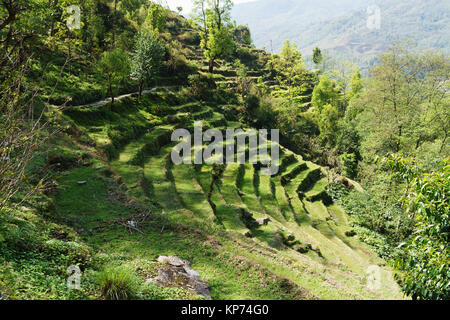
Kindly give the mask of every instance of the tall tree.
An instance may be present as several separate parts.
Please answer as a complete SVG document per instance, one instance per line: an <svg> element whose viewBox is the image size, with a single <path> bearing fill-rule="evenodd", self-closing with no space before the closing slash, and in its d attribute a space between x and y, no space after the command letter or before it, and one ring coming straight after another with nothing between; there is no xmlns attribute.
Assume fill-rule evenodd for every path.
<svg viewBox="0 0 450 320"><path fill-rule="evenodd" d="M164 56L164 47L160 42L154 32L142 31L138 35L134 52L132 53L131 76L132 79L138 81L139 85L139 97L141 97L144 85L146 84L159 74Z"/></svg>
<svg viewBox="0 0 450 320"><path fill-rule="evenodd" d="M108 86L108 92L111 98L111 105L115 104L114 103L115 91L115 86L119 84L119 82L126 78L129 73L129 63L127 54L121 49L117 48L112 51L104 52L99 64L100 70L103 73L107 80Z"/></svg>
<svg viewBox="0 0 450 320"><path fill-rule="evenodd" d="M312 59L315 64L318 65L322 62L323 58L322 53L319 47L316 47L315 49L314 47Z"/></svg>
<svg viewBox="0 0 450 320"><path fill-rule="evenodd" d="M230 24L231 14L231 10L234 3L230 0L194 0L194 19L201 27L201 46L204 51L204 55L209 61L209 72L214 73L214 65L216 60L228 55L231 54L234 49L234 43L231 36Z"/></svg>
<svg viewBox="0 0 450 320"><path fill-rule="evenodd" d="M379 57L380 63L370 70L370 77L367 82L367 88L359 101L360 108L365 111L363 115L367 141L371 145L367 145L368 150L381 153L405 151L412 152L414 147L429 135L428 130L433 128L433 137L443 137L449 128L437 128L435 124L437 119L443 119L444 109L448 109L448 84L450 80L450 59L441 55L430 52L421 52L405 43L397 43L389 48L388 52ZM430 117L436 111L436 115Z"/></svg>
<svg viewBox="0 0 450 320"><path fill-rule="evenodd" d="M271 68L276 72L276 78L283 88L283 90L275 93L278 96L286 97L290 99L303 95L303 85L307 73L303 61L301 54L295 44L291 44L289 40L286 40L279 55L273 55L269 63Z"/></svg>
<svg viewBox="0 0 450 320"><path fill-rule="evenodd" d="M312 104L320 113L325 105L331 105L336 107L338 102L339 93L333 81L331 80L324 73L321 77L318 85L314 89L312 97Z"/></svg>

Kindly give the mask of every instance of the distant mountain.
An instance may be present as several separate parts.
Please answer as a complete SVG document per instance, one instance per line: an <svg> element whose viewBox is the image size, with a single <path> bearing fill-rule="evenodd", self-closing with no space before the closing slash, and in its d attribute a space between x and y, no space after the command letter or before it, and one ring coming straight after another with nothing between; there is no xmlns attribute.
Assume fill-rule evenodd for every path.
<svg viewBox="0 0 450 320"><path fill-rule="evenodd" d="M378 0L374 1L352 0L259 0L252 2L238 4L234 7L233 18L240 24L248 24L252 32L253 39L257 47L279 52L285 38L295 42L304 54L310 55L315 45L327 50L339 57L346 57L359 62L368 62L375 55L383 51L388 43L394 40L410 39L424 47L441 49L450 53L450 1L444 0ZM377 8L380 14L380 28L371 22L368 27L367 20L376 22Z"/></svg>

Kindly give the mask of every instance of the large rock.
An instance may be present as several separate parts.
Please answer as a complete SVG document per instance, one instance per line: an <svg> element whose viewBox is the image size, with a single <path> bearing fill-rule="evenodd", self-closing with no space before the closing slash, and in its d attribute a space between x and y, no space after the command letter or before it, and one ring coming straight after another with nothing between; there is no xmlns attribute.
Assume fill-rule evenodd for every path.
<svg viewBox="0 0 450 320"><path fill-rule="evenodd" d="M270 222L271 221L270 218L260 218L255 220L258 225L260 226L267 225L269 221Z"/></svg>
<svg viewBox="0 0 450 320"><path fill-rule="evenodd" d="M211 299L209 288L208 284L201 278L199 273L195 270L191 269L189 261L173 256L160 256L156 261L166 264L158 270L158 275L154 278L146 280L149 282L153 282L163 286L177 286L188 290L192 290L208 299Z"/></svg>
<svg viewBox="0 0 450 320"><path fill-rule="evenodd" d="M159 258L158 256L157 262L162 263L170 264L171 265L177 267L185 266L190 267L190 265L189 261L182 259L178 257L170 256L160 256Z"/></svg>

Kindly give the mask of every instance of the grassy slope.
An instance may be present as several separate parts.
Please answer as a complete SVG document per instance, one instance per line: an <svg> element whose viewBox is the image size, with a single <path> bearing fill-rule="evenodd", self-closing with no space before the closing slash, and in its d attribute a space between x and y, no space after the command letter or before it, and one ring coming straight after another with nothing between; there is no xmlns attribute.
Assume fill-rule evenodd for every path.
<svg viewBox="0 0 450 320"><path fill-rule="evenodd" d="M22 280L25 288L15 289L19 298L99 298L98 292L87 279L94 270L110 264L131 266L138 273L142 282L156 274L158 265L154 260L160 255L175 255L191 261L192 265L210 285L213 299L310 299L316 297L328 299L393 299L402 297L387 268L383 268L381 290L373 291L366 287L368 265L385 265L370 249L355 238L347 238L344 233L350 229L345 213L336 205L325 206L321 201L306 201L311 197L324 191L326 181L318 177L307 179L309 173L320 168L306 161L307 168L301 167L305 163L300 156L283 149L283 157L291 157L283 165L282 172L276 177L263 176L254 165L231 164L226 166L222 176L212 184L212 166L172 165L168 158L172 149L169 132L176 127L190 127L194 119L203 121L205 127L242 127L240 123L228 122L220 112L220 106L210 106L194 101L187 101L182 91L175 94L161 88L139 101L135 98L127 98L117 103L110 112L108 105L95 108L67 109L60 118L70 122L82 135L63 135L64 143L56 142L57 149L87 153L92 159L84 166L72 166L57 172L54 177L58 192L50 197L52 217L48 220L40 219L36 224L36 230L45 229L42 241L55 236L49 230L56 227L67 229L70 236L60 241L62 245L71 238L92 249L92 262L85 263L84 295L77 295L64 288L66 266L78 262L71 258L63 259L65 252L55 258L38 255L30 260L37 259L43 269L54 264L60 270L50 291L45 289L49 284L39 280ZM291 234L303 244L310 243L314 250L302 254L282 242L281 234ZM140 232L131 232L120 222L150 211L152 217L139 226ZM254 218L271 218L267 225L256 228L246 226L239 216L242 210L251 212ZM35 268L34 262L28 264L27 259L13 260L13 250L7 262L14 270ZM167 298L196 298L193 292L169 292ZM205 65L201 52L192 48L192 59L200 65ZM227 65L221 72L223 81L235 81ZM40 213L18 212L19 216L31 215L36 220ZM300 185L307 194L302 200L297 193ZM87 181L87 185L79 185L77 181ZM0 290L3 282L10 283L0 277ZM35 247L39 253L40 244Z"/></svg>
<svg viewBox="0 0 450 320"><path fill-rule="evenodd" d="M372 291L366 287L366 267L375 264L384 264L369 248L354 238L348 238L343 234L350 229L344 212L336 205L326 206L320 201L310 202L300 199L296 193L298 187L311 171L319 167L307 162L308 169L290 174L291 181L284 185L279 180L304 162L299 156L276 177L262 176L252 165L246 164L240 168L237 164L227 166L221 179L214 184L210 199L214 204L214 208L209 204L207 195L210 191L212 166L203 165L199 170L190 165L172 166L168 160L173 143L158 143L157 135L150 134L162 128L168 128L163 119L159 119L161 123L149 133L130 141L121 148L116 159L101 164L123 178L106 183L101 170L93 168L79 168L71 170L58 180L61 192L55 199L58 212L66 214L72 225L85 228L85 239L88 244L112 254L124 255L129 263L139 263L152 261L159 255L176 255L191 261L193 266L211 286L213 299L273 299L322 297L329 299L358 298L377 299L402 297L388 270L383 268L382 287L381 291ZM122 209L122 204L111 200L111 195L104 191L109 188L121 190L132 198L152 209L154 218L141 229L142 233L129 233L122 225L114 224L93 232L89 230L97 224L119 217L132 214ZM251 230L252 238L245 237L243 233L248 230L239 218L239 208L250 211L255 218L270 217L271 221L265 226ZM279 229L292 234L302 243L310 243L315 250L319 248L322 257L312 250L303 255L283 244L279 235ZM307 195L323 191L325 187L324 179L314 179L307 187ZM198 118L207 121L212 116L208 107L202 106ZM133 163L133 154L142 149L148 150L141 162ZM96 131L91 137L100 143L108 138ZM151 109L152 102L148 99L138 112ZM89 181L86 186L78 186L75 182L81 180ZM96 123L82 126L88 132ZM143 148L153 142L154 148ZM119 111L116 118L124 120ZM79 120L73 117L76 124Z"/></svg>

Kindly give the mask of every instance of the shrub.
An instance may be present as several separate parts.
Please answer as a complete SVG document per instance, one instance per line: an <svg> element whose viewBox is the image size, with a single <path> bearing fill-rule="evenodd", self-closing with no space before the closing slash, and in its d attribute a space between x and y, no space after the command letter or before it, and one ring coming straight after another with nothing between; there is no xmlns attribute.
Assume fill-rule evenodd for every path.
<svg viewBox="0 0 450 320"><path fill-rule="evenodd" d="M76 242L70 241L67 242L55 239L50 240L46 241L42 249L45 254L50 258L55 259L66 262L67 265L78 264L83 265L87 264L90 260L91 254L90 248L85 245Z"/></svg>
<svg viewBox="0 0 450 320"><path fill-rule="evenodd" d="M192 93L195 97L200 98L206 98L206 93L207 95L208 91L216 88L216 85L214 80L212 76L206 76L198 74L193 74L195 75L190 75L188 78L189 86L191 87Z"/></svg>
<svg viewBox="0 0 450 320"><path fill-rule="evenodd" d="M245 98L244 101L244 105L247 112L247 113L252 114L253 112L254 111L259 108L260 104L260 100L259 99L256 95L252 94L248 94Z"/></svg>
<svg viewBox="0 0 450 320"><path fill-rule="evenodd" d="M341 161L342 170L344 175L345 176L351 179L353 179L357 176L358 172L358 163L356 155L353 153L347 154L347 153L342 155L340 159Z"/></svg>
<svg viewBox="0 0 450 320"><path fill-rule="evenodd" d="M192 299L194 294L180 288L172 288L162 287L154 283L150 282L146 282L140 286L139 291L139 299L146 300L179 300Z"/></svg>
<svg viewBox="0 0 450 320"><path fill-rule="evenodd" d="M109 300L125 300L132 299L136 297L137 291L137 278L133 271L127 268L123 267L107 268L99 273L98 278L98 282L100 287L100 291L103 298Z"/></svg>

